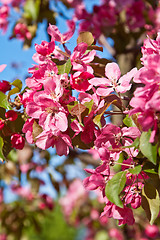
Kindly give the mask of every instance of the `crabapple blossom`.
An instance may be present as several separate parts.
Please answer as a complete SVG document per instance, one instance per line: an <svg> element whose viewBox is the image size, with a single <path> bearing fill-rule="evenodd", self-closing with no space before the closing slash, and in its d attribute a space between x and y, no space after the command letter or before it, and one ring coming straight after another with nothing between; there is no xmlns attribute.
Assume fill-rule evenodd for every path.
<svg viewBox="0 0 160 240"><path fill-rule="evenodd" d="M55 43L54 41L47 43L49 42L43 41L42 42L40 45L36 44L35 45L35 49L37 53L43 56L49 55L50 54L54 51L55 47Z"/></svg>
<svg viewBox="0 0 160 240"><path fill-rule="evenodd" d="M89 80L89 83L93 85L91 86L95 86L99 88L96 91L97 95L102 96L106 96L115 91L119 93L124 93L129 90L130 90L131 86L130 82L132 78L133 78L137 71L136 67L129 72L121 77L120 78L121 74L119 67L116 63L108 63L105 68L105 74L107 78L93 78Z"/></svg>
<svg viewBox="0 0 160 240"><path fill-rule="evenodd" d="M2 29L3 33L5 33L7 29L8 25L8 18L10 10L10 9L7 5L4 5L0 6L0 29Z"/></svg>
<svg viewBox="0 0 160 240"><path fill-rule="evenodd" d="M4 80L0 82L0 91L4 93L5 93L11 89L11 85L6 81Z"/></svg>
<svg viewBox="0 0 160 240"><path fill-rule="evenodd" d="M17 149L21 149L19 150L23 149L25 143L25 139L23 138L21 134L15 133L11 135L11 139L12 147Z"/></svg>
<svg viewBox="0 0 160 240"><path fill-rule="evenodd" d="M48 28L48 33L51 37L52 42L53 41L57 41L63 44L67 41L73 36L75 29L75 25L74 21L70 20L69 21L68 19L67 24L69 28L68 32L67 32L63 34L61 34L57 26L56 25L52 25L50 24Z"/></svg>
<svg viewBox="0 0 160 240"><path fill-rule="evenodd" d="M70 83L72 87L73 88L78 91L83 92L87 91L91 89L91 85L90 85L88 80L94 77L95 76L87 72L77 72L72 75L71 73Z"/></svg>
<svg viewBox="0 0 160 240"><path fill-rule="evenodd" d="M95 55L96 55L96 51L95 50L89 51L87 54L86 52L88 45L86 43L82 42L83 43L80 43L75 47L73 52L70 58L73 67L73 71L74 70L82 72L87 72L91 74L93 74L93 70L91 66L89 66L89 63L93 60Z"/></svg>
<svg viewBox="0 0 160 240"><path fill-rule="evenodd" d="M149 225L149 224L145 226L145 232L146 236L151 238L154 239L158 236L159 230L158 226L154 225Z"/></svg>
<svg viewBox="0 0 160 240"><path fill-rule="evenodd" d="M5 113L5 117L10 121L15 121L16 120L18 116L17 112L14 111L14 110L10 110Z"/></svg>
<svg viewBox="0 0 160 240"><path fill-rule="evenodd" d="M140 69L136 75L134 80L136 83L140 83L144 84L144 87L140 87L136 89L134 93L134 97L131 99L130 104L133 108L129 113L131 115L138 113L138 122L141 124L143 131L148 131L150 128L152 131L150 139L150 142L154 142L156 134L158 130L158 120L157 113L159 110L159 103L158 105L159 99L159 70L157 62L159 58L160 49L159 40L159 35L158 33L156 40L147 39L144 43L144 45L142 49L142 53L143 55L141 60L144 67Z"/></svg>
<svg viewBox="0 0 160 240"><path fill-rule="evenodd" d="M32 36L28 29L27 25L24 23L19 23L21 22L17 23L15 27L14 28L14 33L18 39L22 40L22 41L26 39L31 39Z"/></svg>
<svg viewBox="0 0 160 240"><path fill-rule="evenodd" d="M56 151L59 156L71 154L71 149L78 147L89 151L100 164L93 169L86 168L85 171L88 175L83 181L84 187L88 190L94 190L98 196L99 202L104 204L104 209L101 215L101 222L107 222L110 217L119 220L119 225L126 224L131 225L135 222L132 209L135 209L141 206L143 200L142 195L144 194L146 183L149 178L145 172L146 162L150 161L155 167L154 171L157 171L156 159L152 156L145 155L141 138L143 131L152 130L150 142L158 141L157 134L159 130L159 115L160 109L159 84L160 80L159 71L159 66L160 46L159 33L156 40L147 39L142 49L142 57L141 59L143 66L140 70L134 68L123 76L117 63L101 63L96 51L97 47L93 44L89 45L83 41L77 44L72 53L67 48L65 44L71 37L74 33L75 23L72 21L69 22L69 31L63 35L55 25L49 25L48 32L52 38L50 42L42 41L42 44L35 44L36 53L33 57L35 64L29 70L31 76L26 79L27 88L23 94L19 96L19 101L23 104L24 110L23 118L25 122L22 130L28 143L34 144L40 149L45 150L51 147L56 148ZM132 15L135 10L131 1L123 3L115 1L104 2L104 9L100 10L97 5L93 10L98 13L94 16L94 23L99 29L99 23L109 27L108 23L98 22L97 16L106 14L107 5L111 11L107 13L108 19L112 11L117 14L122 5L126 7L127 19L130 29L136 29L141 26L136 21L142 17L141 13L145 6L138 0L140 8L133 19ZM6 135L5 128L11 139L12 148L22 149L25 141L21 134L21 131L13 132L15 121L21 117L21 111L18 114L7 106L7 112L6 109L0 121L1 129L1 136ZM67 217L71 214L72 208L75 207L78 201L85 200L84 188L81 187L82 183L73 183L69 189L68 195L61 199L61 204L64 208L65 213ZM125 97L125 93L131 89L131 83L132 77L135 83L140 84L133 94L134 95L130 102L130 106L126 108L124 103ZM122 126L116 126L111 123L107 123L106 117L118 114L125 116L124 122ZM24 174L33 169L38 172L43 171L44 167L31 163L26 162L19 167ZM38 205L40 209L49 208L53 208L51 199L43 195L44 201ZM92 219L86 222L94 221L98 216L95 209L92 213ZM109 108L111 104L118 106L118 111L110 110ZM56 46L55 41L61 42L64 52ZM90 228L88 239L93 236L93 232ZM121 171L117 173L115 169L119 165ZM5 65L0 65L0 72L4 69ZM102 72L95 71L100 65ZM77 19L83 11L82 9L77 14ZM109 21L116 21L116 15ZM111 182L113 185L113 189L109 189ZM80 193L75 194L75 187ZM15 109L14 103L10 105ZM117 196L113 197L111 191ZM70 194L73 201L70 201ZM160 150L156 149L156 154ZM13 84L9 84L11 88ZM9 87L4 93L10 89ZM149 145L151 149L153 145ZM117 181L117 177L121 176Z"/></svg>
<svg viewBox="0 0 160 240"><path fill-rule="evenodd" d="M7 65L6 64L2 64L1 66L0 64L0 72L2 72L5 68Z"/></svg>
<svg viewBox="0 0 160 240"><path fill-rule="evenodd" d="M129 225L133 225L135 221L133 215L133 213L131 209L125 206L123 207L125 208L120 208L112 203L110 201L106 200L106 206L104 208L104 212L102 212L101 216L103 217L105 215L110 218L112 217L113 218L119 220L119 225L125 224L127 223Z"/></svg>

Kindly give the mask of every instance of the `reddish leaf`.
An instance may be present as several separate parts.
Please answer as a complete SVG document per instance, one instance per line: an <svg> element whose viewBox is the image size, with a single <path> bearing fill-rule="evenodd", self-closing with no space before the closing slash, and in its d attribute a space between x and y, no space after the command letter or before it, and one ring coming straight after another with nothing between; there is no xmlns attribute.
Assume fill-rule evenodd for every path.
<svg viewBox="0 0 160 240"><path fill-rule="evenodd" d="M86 110L86 106L80 103L79 103L73 107L70 111L71 115L76 116L78 119L80 123L82 119L81 118L81 114Z"/></svg>

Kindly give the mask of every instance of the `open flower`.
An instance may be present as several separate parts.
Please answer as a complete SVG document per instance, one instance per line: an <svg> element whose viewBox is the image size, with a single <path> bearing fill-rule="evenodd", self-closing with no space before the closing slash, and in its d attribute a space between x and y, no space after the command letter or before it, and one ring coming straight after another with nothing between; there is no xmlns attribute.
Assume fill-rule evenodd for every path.
<svg viewBox="0 0 160 240"><path fill-rule="evenodd" d="M106 96L110 94L110 93L114 91L122 93L124 93L129 90L130 90L131 86L130 82L132 78L133 78L137 71L137 68L134 68L129 72L121 77L121 72L119 68L118 64L114 63L108 63L105 68L105 74L107 78L93 78L89 80L89 83L93 85L94 86L98 87L96 93L100 96Z"/></svg>

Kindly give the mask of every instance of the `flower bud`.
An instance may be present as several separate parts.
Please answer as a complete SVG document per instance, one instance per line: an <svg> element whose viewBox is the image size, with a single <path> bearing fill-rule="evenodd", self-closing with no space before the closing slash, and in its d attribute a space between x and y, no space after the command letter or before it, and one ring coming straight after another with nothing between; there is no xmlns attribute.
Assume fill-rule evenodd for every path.
<svg viewBox="0 0 160 240"><path fill-rule="evenodd" d="M18 115L14 110L9 110L9 111L5 113L5 117L10 121L15 121L17 119Z"/></svg>
<svg viewBox="0 0 160 240"><path fill-rule="evenodd" d="M15 133L13 135L12 133L11 139L12 147L17 149L21 149L19 150L23 149L25 143L25 139L20 135L22 134Z"/></svg>

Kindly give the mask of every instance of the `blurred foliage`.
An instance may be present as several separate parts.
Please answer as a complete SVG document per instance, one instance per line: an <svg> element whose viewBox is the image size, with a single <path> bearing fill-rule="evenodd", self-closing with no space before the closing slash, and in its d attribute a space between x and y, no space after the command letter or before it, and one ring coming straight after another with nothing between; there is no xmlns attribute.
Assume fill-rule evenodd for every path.
<svg viewBox="0 0 160 240"><path fill-rule="evenodd" d="M29 228L29 230L25 231L24 236L28 237L27 238L27 239L40 240L45 240L43 239L52 240L74 240L77 234L78 230L75 228L67 224L62 213L59 205L57 204L59 203L55 203L55 207L53 211L48 213L42 220L40 223L40 229L42 229L38 232L35 232L35 229L32 227Z"/></svg>

